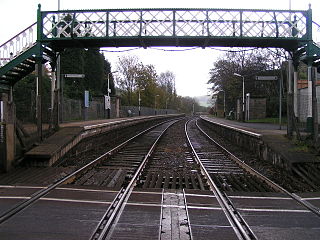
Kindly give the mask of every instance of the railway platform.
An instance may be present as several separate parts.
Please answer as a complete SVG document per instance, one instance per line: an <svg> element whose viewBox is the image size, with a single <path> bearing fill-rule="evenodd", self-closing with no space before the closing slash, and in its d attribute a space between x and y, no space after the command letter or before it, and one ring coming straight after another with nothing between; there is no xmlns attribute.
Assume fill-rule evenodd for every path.
<svg viewBox="0 0 320 240"><path fill-rule="evenodd" d="M27 158L29 166L50 166L63 156L72 148L77 144L83 139L88 137L97 135L103 132L109 131L116 128L127 126L139 123L144 122L160 119L173 117L178 115L172 114L173 115L167 114L169 115L146 116L132 117L128 118L108 119L99 120L83 121L64 123L60 124L60 129L55 133L46 139L37 146L28 151L25 155L26 160Z"/></svg>
<svg viewBox="0 0 320 240"><path fill-rule="evenodd" d="M233 139L228 140L234 141L239 138L250 137L252 140L237 140L242 144L244 148L250 148L250 141L255 141L255 146L251 146L251 150L256 152L259 151L258 155L265 160L271 160L274 164L279 165L290 170L293 164L299 163L320 162L320 158L314 154L302 150L285 136L287 132L286 129L279 130L279 125L273 124L240 122L214 117L202 116L202 118L207 120L224 129L219 131L225 135L230 137L230 133L224 133L232 131L238 133L237 137L233 134ZM269 157L265 156L269 154ZM266 147L261 147L263 145Z"/></svg>

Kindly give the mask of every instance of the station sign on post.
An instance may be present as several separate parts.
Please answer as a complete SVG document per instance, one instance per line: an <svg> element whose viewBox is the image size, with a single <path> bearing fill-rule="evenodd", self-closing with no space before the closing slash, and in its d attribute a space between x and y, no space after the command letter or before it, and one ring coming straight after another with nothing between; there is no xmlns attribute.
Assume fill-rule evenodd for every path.
<svg viewBox="0 0 320 240"><path fill-rule="evenodd" d="M105 109L108 110L106 109L111 109L111 107L110 96L104 95L105 105Z"/></svg>
<svg viewBox="0 0 320 240"><path fill-rule="evenodd" d="M83 78L86 76L83 74L65 74L64 77L67 78Z"/></svg>
<svg viewBox="0 0 320 240"><path fill-rule="evenodd" d="M84 95L84 107L87 108L89 107L89 91L85 90Z"/></svg>
<svg viewBox="0 0 320 240"><path fill-rule="evenodd" d="M274 81L278 80L278 77L276 76L256 76L256 80L265 81Z"/></svg>

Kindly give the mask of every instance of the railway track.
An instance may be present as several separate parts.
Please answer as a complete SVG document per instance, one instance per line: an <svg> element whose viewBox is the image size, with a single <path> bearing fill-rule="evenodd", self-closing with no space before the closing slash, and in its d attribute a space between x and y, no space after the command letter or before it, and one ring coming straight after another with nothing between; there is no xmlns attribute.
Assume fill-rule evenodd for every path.
<svg viewBox="0 0 320 240"><path fill-rule="evenodd" d="M229 218L233 223L234 228L238 235L244 239L256 239L254 233L243 219L241 215L233 206L232 202L228 196L228 192L238 191L261 192L276 192L285 194L312 212L319 217L320 217L319 209L306 201L303 200L298 196L289 192L280 186L253 169L236 157L226 149L220 145L213 139L202 129L198 125L196 120L192 120L186 124L185 130L189 144L197 161L201 167L201 171L207 178L211 188L215 192L216 196L224 207Z"/></svg>
<svg viewBox="0 0 320 240"><path fill-rule="evenodd" d="M112 165L113 161L112 157L117 158L115 154L119 153L123 157L127 155L127 158L125 162L130 162L131 166L126 166L124 171L120 167L114 176L111 173L112 178L105 177L102 181L113 187L121 188L117 197L121 196L129 190L123 190L124 181L127 181L127 185L132 185L132 179L135 181L148 158L155 144L166 129L177 120L171 120L164 123L159 123L139 133L110 150L82 167L42 189L32 194L32 196L22 201L7 211L4 212L0 217L0 225L18 213L48 194L55 189L63 184L72 183L79 181L83 181L85 183L88 175L103 176L108 176L102 173L106 173L104 166ZM136 147L135 155L141 160L137 171L134 173L134 169L137 168L136 162L131 162L132 153L131 149ZM110 163L105 161L111 157ZM122 150L125 146L127 150ZM95 185L95 182L90 183ZM101 182L101 179L97 179ZM100 174L97 173L98 170ZM140 140L141 144L139 145ZM147 144L147 146L143 145ZM133 172L134 176L132 176ZM124 180L120 181L120 179Z"/></svg>
<svg viewBox="0 0 320 240"><path fill-rule="evenodd" d="M267 212L300 212L304 214L315 213L319 217L319 210L296 195L290 193L254 170L219 145L200 128L195 119L183 122L178 119L159 124L140 133L100 156L83 167L47 187L41 189L9 211L1 215L0 223L4 223L13 216L39 200L60 202L67 201L73 204L87 203L101 205L102 201L106 205L99 207L100 214L93 222L90 230L86 230L86 238L80 239L111 239L118 238L127 239L144 236L151 239L193 239L204 238L210 231L216 239L260 239L247 216L251 213L258 217L257 211L261 211L263 218ZM292 202L288 209L252 209L250 204L259 205L259 199L267 202L266 196L271 196L270 200L287 201L292 198L297 204L292 207ZM96 194L100 193L105 195L96 198L101 200L89 200L83 195L82 199L76 199L80 192ZM239 208L239 203L244 199L249 199L251 203ZM57 196L70 196L71 192L77 192L73 197L65 199L57 198ZM53 189L57 192L46 197ZM224 231L214 231L223 227ZM37 210L36 205L32 211ZM65 184L63 188L59 186Z"/></svg>

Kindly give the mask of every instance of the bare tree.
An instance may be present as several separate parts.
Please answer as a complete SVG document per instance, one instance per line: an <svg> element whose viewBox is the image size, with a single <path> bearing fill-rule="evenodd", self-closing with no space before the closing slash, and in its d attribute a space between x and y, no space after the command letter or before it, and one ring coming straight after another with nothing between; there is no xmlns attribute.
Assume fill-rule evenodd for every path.
<svg viewBox="0 0 320 240"><path fill-rule="evenodd" d="M132 94L134 90L136 85L136 81L138 74L138 68L140 63L138 57L136 56L125 56L121 58L119 58L117 65L118 77L116 82L117 82L118 87L123 91L126 96L128 103L128 104L132 104Z"/></svg>

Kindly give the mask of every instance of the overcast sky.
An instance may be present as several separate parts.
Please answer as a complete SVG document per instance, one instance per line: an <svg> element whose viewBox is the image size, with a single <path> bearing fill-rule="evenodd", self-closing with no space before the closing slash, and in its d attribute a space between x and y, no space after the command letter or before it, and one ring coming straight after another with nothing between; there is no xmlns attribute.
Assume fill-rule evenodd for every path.
<svg viewBox="0 0 320 240"><path fill-rule="evenodd" d="M172 71L176 77L176 85L178 94L184 96L198 96L207 94L207 87L206 83L209 78L209 71L212 67L214 62L221 52L211 49L197 49L182 51L163 51L164 47L158 47L156 48L135 50L128 52L109 52L105 53L106 58L110 61L114 71L118 57L125 55L132 54L138 56L144 64L151 64L155 65L157 72ZM265 1L261 0L199 0L195 1L177 0L163 0L159 1L145 0L117 0L113 1L99 0L60 0L60 7L62 10L71 9L104 9L127 8L231 8L254 9L289 9L289 4L290 0L269 0ZM36 15L38 2L42 5L42 10L57 10L58 6L58 0L0 0L0 7L1 11L0 18L0 45L22 30L36 21ZM313 10L313 20L320 24L320 0L291 0L291 8L297 10L307 10L310 2ZM125 50L122 48L108 50L116 50L120 51ZM169 48L179 50L186 48ZM320 41L319 37L316 41Z"/></svg>

